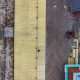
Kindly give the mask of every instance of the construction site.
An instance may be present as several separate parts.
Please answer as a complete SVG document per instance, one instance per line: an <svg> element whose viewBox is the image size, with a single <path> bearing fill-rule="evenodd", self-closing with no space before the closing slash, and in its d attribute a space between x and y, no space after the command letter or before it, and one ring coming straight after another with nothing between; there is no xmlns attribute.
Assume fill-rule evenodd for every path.
<svg viewBox="0 0 80 80"><path fill-rule="evenodd" d="M80 78L80 0L34 0L0 0L0 80L79 80Z"/></svg>

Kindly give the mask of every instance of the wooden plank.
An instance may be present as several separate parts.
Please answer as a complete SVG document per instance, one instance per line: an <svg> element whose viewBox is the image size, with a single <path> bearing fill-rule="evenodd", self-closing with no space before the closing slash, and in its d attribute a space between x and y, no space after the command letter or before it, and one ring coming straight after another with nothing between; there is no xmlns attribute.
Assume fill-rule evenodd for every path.
<svg viewBox="0 0 80 80"><path fill-rule="evenodd" d="M14 43L14 80L33 80L38 79L35 77L38 77L39 80L44 80L45 78L45 17L46 15L45 14L46 8L45 4L46 6L46 1L45 0L41 0L38 2L39 6L38 6L39 8L38 10L39 14L38 12L39 17L38 24L39 22L38 29L39 32L38 33L39 35L37 36L37 29L36 31L37 23L37 18L36 20L37 14L37 7L36 9L37 4L37 0L15 0L15 28ZM38 41L39 45L38 47L40 48L40 52L37 57L38 57L38 61L37 68L36 70L36 47L37 43L36 40L36 36L37 37L39 37ZM35 74L37 73L38 75Z"/></svg>

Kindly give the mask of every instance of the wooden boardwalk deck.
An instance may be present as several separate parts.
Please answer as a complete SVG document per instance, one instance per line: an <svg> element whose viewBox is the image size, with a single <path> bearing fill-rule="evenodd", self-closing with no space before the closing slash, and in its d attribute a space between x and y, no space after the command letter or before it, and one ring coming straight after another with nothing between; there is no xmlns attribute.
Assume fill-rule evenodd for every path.
<svg viewBox="0 0 80 80"><path fill-rule="evenodd" d="M46 15L45 10L46 12L46 1L44 0L15 0L15 29L14 42L15 40L14 47L14 80L45 80L45 31Z"/></svg>

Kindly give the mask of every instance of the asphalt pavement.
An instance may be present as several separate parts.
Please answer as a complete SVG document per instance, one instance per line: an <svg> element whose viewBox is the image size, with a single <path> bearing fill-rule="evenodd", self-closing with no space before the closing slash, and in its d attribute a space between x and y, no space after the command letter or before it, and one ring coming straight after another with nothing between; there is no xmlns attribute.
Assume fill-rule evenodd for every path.
<svg viewBox="0 0 80 80"><path fill-rule="evenodd" d="M46 25L47 36L46 40L47 40L46 57L46 80L65 80L64 66L68 63L67 60L68 62L68 57L70 53L70 51L71 43L70 45L71 40L67 39L67 37L65 35L66 31L71 30L72 30L72 26L75 21L71 19L73 19L73 18L70 12L69 11L68 4L66 0L47 0L47 12L46 10L47 14L46 17L47 17L46 21L47 27Z"/></svg>

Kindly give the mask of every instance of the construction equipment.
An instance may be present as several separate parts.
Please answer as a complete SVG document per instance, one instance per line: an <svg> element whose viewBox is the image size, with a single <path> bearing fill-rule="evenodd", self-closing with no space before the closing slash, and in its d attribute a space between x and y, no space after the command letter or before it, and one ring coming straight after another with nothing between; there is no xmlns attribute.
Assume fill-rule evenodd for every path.
<svg viewBox="0 0 80 80"><path fill-rule="evenodd" d="M72 32L74 33L74 36L71 34L72 35L68 34L69 37L69 35L73 37L71 37L72 39L71 52L69 57L68 58L68 65L65 66L65 80L79 80L80 79L79 75L80 77L80 46L79 48L80 44L80 35L79 37L80 33L80 30L79 32L80 28L80 24L79 26L80 22L79 19L80 21L80 0L68 0L69 2L69 6L70 4L69 9L70 7L70 12L74 15L74 19L75 18L77 23L75 23L77 24L72 26L73 28Z"/></svg>

